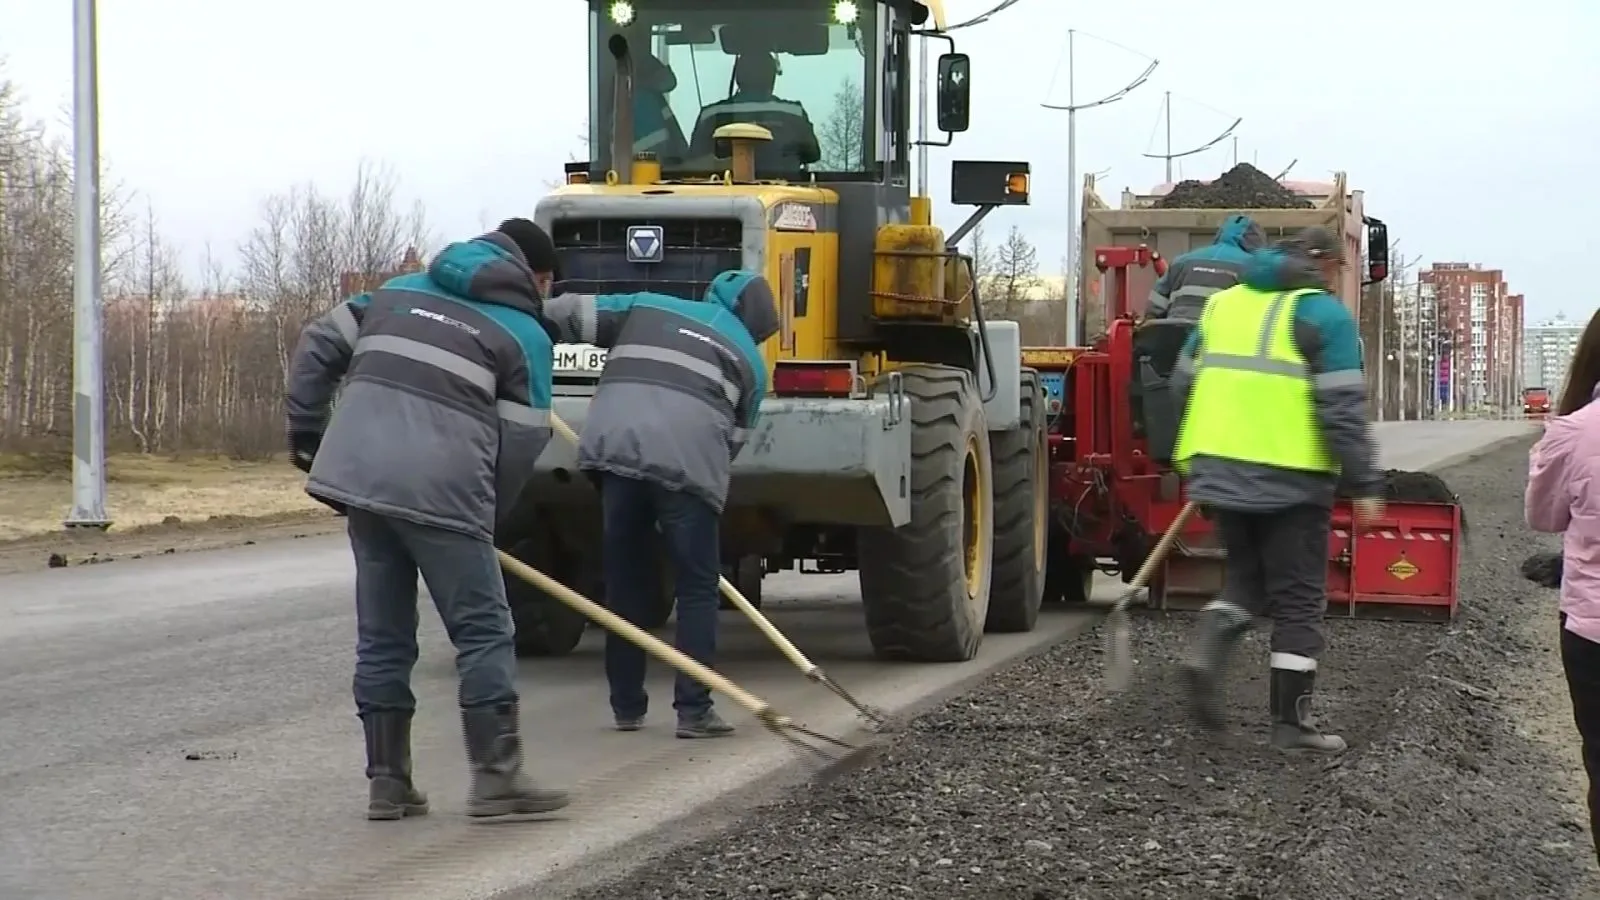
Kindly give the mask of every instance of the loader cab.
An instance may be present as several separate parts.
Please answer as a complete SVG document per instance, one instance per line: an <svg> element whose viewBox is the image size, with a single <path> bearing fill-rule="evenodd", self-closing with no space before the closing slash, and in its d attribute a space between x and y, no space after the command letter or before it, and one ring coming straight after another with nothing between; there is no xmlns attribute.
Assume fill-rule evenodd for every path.
<svg viewBox="0 0 1600 900"><path fill-rule="evenodd" d="M599 181L610 170L626 175L634 152L652 152L667 181L721 176L727 168L726 149L707 139L707 125L742 123L762 125L775 133L770 153L762 153L756 176L762 180L893 184L907 193L911 174L913 75L910 62L913 36L935 14L919 0L590 0L590 180ZM942 131L965 131L969 108L969 68L965 56L949 54L939 60L937 117ZM632 68L630 140L619 146L617 73ZM623 66L617 52L625 47L628 59ZM802 146L814 135L815 148Z"/></svg>
<svg viewBox="0 0 1600 900"><path fill-rule="evenodd" d="M828 342L866 346L878 338L871 299L874 286L874 248L881 226L913 221L911 192L919 77L929 78L934 109L926 110L933 146L949 146L952 134L967 130L970 113L970 62L944 33L942 0L589 0L590 161L568 168L568 183L658 185L657 194L673 193L673 185L698 185L677 193L704 193L735 172L728 142L706 140L718 124L753 124L768 129L773 139L757 149L754 182L812 186L832 193L796 222L837 234L836 250L811 249L809 263L833 276L818 279L839 303L811 304L830 320ZM925 74L913 71L915 41L932 39L947 50ZM752 61L766 59L777 69L770 84L740 84ZM634 173L640 151L653 154L643 180ZM730 177L735 194L743 179ZM773 239L761 238L771 256ZM793 231L775 223L772 232Z"/></svg>

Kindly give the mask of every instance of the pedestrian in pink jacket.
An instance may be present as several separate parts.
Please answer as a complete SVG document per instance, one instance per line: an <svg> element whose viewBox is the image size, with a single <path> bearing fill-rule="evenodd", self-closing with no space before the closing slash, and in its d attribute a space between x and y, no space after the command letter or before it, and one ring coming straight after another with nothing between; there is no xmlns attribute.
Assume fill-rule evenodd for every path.
<svg viewBox="0 0 1600 900"><path fill-rule="evenodd" d="M1588 323L1574 355L1555 416L1547 422L1545 432L1530 453L1529 477L1525 497L1525 519L1533 530L1564 535L1560 582L1560 650L1589 781L1588 804L1597 860L1600 856L1600 403L1592 402L1600 392L1600 316L1598 312Z"/></svg>

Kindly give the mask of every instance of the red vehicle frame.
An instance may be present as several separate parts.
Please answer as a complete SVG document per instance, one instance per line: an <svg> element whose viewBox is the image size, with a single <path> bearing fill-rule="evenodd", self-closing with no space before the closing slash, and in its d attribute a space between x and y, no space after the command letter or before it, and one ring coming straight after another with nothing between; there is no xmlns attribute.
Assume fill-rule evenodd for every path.
<svg viewBox="0 0 1600 900"><path fill-rule="evenodd" d="M1170 525L1185 502L1180 476L1148 454L1145 439L1137 433L1129 389L1135 377L1134 333L1138 322L1130 312L1128 268L1148 266L1163 275L1165 260L1145 246L1096 249L1095 265L1109 275L1107 333L1085 348L1025 348L1024 364L1043 373L1062 372L1064 386L1049 435L1052 524L1048 565L1056 591L1079 580L1059 577L1063 571L1085 575L1097 567L1130 579L1159 535ZM1363 617L1449 620L1455 613L1462 513L1454 504L1390 502L1383 518L1372 524L1354 525L1350 503L1341 500L1335 507L1328 556L1328 597L1331 613ZM1150 604L1159 609L1196 608L1221 591L1224 553L1209 521L1203 516L1191 518L1150 588Z"/></svg>

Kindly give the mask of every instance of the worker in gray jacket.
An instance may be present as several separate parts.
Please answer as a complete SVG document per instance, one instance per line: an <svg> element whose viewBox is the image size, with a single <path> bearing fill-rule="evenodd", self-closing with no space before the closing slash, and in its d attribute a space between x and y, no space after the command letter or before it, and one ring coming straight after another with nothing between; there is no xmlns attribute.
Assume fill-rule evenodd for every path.
<svg viewBox="0 0 1600 900"><path fill-rule="evenodd" d="M294 462L309 473L307 492L348 514L348 534L355 554L358 646L353 692L366 740L370 819L395 819L427 813L428 799L411 781L410 728L416 702L408 681L418 656L417 578L420 571L456 650L460 705L473 782L466 813L478 817L549 812L568 805L566 792L540 788L523 775L512 623L493 540L501 510L511 507L549 438L553 343L542 317L542 295L555 275L555 250L548 236L530 221L512 218L488 235L445 247L424 272L404 275L340 304L306 328L293 357L287 390L288 429Z"/></svg>
<svg viewBox="0 0 1600 900"><path fill-rule="evenodd" d="M1251 260L1251 254L1265 245L1265 237L1259 225L1247 215L1233 214L1226 218L1211 244L1180 255L1172 261L1166 273L1157 280L1147 301L1146 314L1149 318L1198 321L1209 296L1238 283Z"/></svg>
<svg viewBox="0 0 1600 900"><path fill-rule="evenodd" d="M551 299L546 310L565 340L611 348L582 428L577 465L600 486L604 519L603 562L607 604L614 613L637 623L656 603L661 587L653 566L640 565L641 550L654 547L658 527L674 569L678 649L709 667L715 655L721 552L718 522L727 498L731 464L756 423L767 383L767 368L758 346L779 327L774 295L764 277L732 270L715 277L701 302L655 293L598 295L564 294ZM612 711L618 730L633 731L642 726L647 709L644 651L608 633L605 656ZM723 737L734 730L715 713L708 689L680 674L674 688L678 738Z"/></svg>

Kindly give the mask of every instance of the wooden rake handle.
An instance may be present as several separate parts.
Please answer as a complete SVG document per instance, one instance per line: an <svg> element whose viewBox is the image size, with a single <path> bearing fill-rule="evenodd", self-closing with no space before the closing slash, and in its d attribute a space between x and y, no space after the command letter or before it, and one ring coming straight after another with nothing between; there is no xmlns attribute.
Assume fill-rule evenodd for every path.
<svg viewBox="0 0 1600 900"><path fill-rule="evenodd" d="M725 577L719 577L719 588L723 596L754 624L783 654L792 664L809 676L818 668ZM551 417L552 428L560 437L574 447L578 445L578 435L562 418L552 412Z"/></svg>
<svg viewBox="0 0 1600 900"><path fill-rule="evenodd" d="M1147 586L1157 569L1164 561L1178 535L1198 508L1194 501L1188 501L1180 511L1152 549L1128 586L1131 593Z"/></svg>
<svg viewBox="0 0 1600 900"><path fill-rule="evenodd" d="M560 601L606 629L617 634L666 664L692 678L712 691L728 696L753 715L765 719L773 717L770 705L765 701L743 689L722 675L705 666L633 624L550 577L504 552L497 550L501 565L517 577Z"/></svg>

